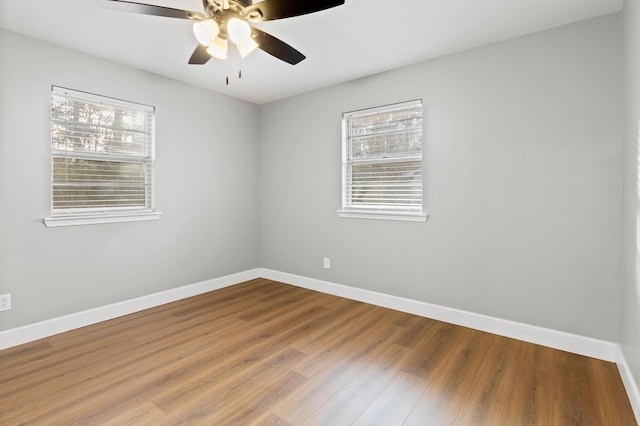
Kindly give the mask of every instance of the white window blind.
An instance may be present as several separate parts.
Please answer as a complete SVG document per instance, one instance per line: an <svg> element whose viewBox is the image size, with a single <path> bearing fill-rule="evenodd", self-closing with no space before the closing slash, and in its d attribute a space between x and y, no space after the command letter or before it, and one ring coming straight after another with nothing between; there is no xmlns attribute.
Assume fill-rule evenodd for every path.
<svg viewBox="0 0 640 426"><path fill-rule="evenodd" d="M153 212L153 176L155 111L153 107L53 86L51 98L51 143L52 163L51 208L52 216L68 216L94 214L110 215L125 212Z"/></svg>
<svg viewBox="0 0 640 426"><path fill-rule="evenodd" d="M423 128L423 110L421 100L402 103L343 114L343 199L342 212L374 214L422 215L423 205L422 195L423 179L423 150L422 146Z"/></svg>

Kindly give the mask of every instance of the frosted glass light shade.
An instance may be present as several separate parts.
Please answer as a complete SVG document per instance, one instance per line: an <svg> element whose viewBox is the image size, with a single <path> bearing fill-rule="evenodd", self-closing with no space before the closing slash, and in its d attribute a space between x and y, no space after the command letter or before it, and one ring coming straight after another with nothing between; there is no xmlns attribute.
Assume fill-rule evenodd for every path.
<svg viewBox="0 0 640 426"><path fill-rule="evenodd" d="M257 48L260 46L251 38L248 38L244 43L238 44L237 45L238 50L242 58L244 58L252 52Z"/></svg>
<svg viewBox="0 0 640 426"><path fill-rule="evenodd" d="M205 20L194 23L193 28L193 32L197 40L201 45L206 46L211 45L218 35L220 31L219 26L213 19Z"/></svg>
<svg viewBox="0 0 640 426"><path fill-rule="evenodd" d="M237 44L241 44L245 42L250 38L251 34L251 28L247 22L237 18L231 18L227 23L227 30L229 38L232 42Z"/></svg>
<svg viewBox="0 0 640 426"><path fill-rule="evenodd" d="M208 53L213 57L224 60L228 58L227 57L228 43L226 39L224 39L218 37L218 38L214 39L207 49L207 53Z"/></svg>

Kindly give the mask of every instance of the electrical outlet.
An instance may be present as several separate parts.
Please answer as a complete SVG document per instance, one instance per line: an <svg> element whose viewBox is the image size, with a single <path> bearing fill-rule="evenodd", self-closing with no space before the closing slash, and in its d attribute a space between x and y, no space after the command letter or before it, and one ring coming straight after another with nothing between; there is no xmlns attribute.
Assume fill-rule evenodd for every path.
<svg viewBox="0 0 640 426"><path fill-rule="evenodd" d="M323 265L324 269L330 269L330 258L326 257L323 260Z"/></svg>
<svg viewBox="0 0 640 426"><path fill-rule="evenodd" d="M6 311L11 310L11 295L10 293L8 294L0 295L0 311Z"/></svg>

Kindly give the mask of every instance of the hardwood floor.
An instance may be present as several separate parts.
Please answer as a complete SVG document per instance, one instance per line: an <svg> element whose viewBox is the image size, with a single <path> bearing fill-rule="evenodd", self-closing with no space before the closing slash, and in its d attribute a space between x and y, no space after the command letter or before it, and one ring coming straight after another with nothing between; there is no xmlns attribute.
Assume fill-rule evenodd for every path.
<svg viewBox="0 0 640 426"><path fill-rule="evenodd" d="M610 363L266 280L259 279L9 349L0 352L0 424L70 425L81 424L180 425L184 424L331 425L637 425L615 364Z"/></svg>

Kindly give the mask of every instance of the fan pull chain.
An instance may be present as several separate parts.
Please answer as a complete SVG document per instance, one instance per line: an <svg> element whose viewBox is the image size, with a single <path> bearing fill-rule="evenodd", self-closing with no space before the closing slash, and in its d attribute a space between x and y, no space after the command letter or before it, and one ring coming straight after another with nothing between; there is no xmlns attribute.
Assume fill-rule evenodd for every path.
<svg viewBox="0 0 640 426"><path fill-rule="evenodd" d="M242 79L242 71L240 68L238 71L238 79ZM226 84L228 87L229 83L229 77L227 74L225 81L226 81Z"/></svg>

